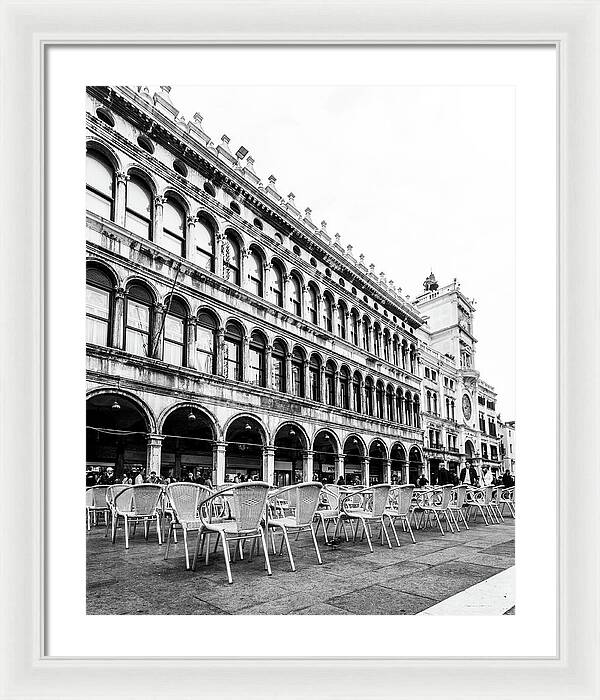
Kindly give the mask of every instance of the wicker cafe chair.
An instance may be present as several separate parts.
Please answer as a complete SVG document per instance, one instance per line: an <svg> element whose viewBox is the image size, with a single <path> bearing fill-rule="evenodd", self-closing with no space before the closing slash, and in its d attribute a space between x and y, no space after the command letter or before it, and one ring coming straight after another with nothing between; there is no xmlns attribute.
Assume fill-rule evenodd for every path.
<svg viewBox="0 0 600 700"><path fill-rule="evenodd" d="M99 485L86 488L86 511L87 531L91 530L92 519L96 525L96 517L97 513L103 513L107 525L110 513L110 509L107 500L107 492L108 486Z"/></svg>
<svg viewBox="0 0 600 700"><path fill-rule="evenodd" d="M124 521L125 541L125 548L129 549L129 525L143 522L145 538L147 541L150 521L155 520L159 545L162 544L160 521L158 506L164 488L157 484L140 484L129 486L115 496L114 501L113 515L112 542L115 543L119 517L123 517Z"/></svg>
<svg viewBox="0 0 600 700"><path fill-rule="evenodd" d="M492 496L490 502L490 507L498 523L500 522L504 522L504 518L502 514L500 509L501 501L501 497L504 487L502 486L494 486L492 492Z"/></svg>
<svg viewBox="0 0 600 700"><path fill-rule="evenodd" d="M419 505L422 512L422 520L424 516L428 524L432 515L434 515L441 533L445 534L439 515L444 515L449 531L453 533L453 529L449 507L453 488L452 484L439 487L435 487L427 493L427 498Z"/></svg>
<svg viewBox="0 0 600 700"><path fill-rule="evenodd" d="M272 531L280 529L282 533L282 538L280 550L281 555L285 541L292 571L296 570L289 539L288 533L299 533L305 531L310 531L319 564L323 564L319 550L313 525L313 520L319 503L319 499L323 486L320 482L307 482L281 488L269 495L268 503L267 530ZM281 508L281 502L287 502L288 506L280 516L276 511ZM277 517L270 517L269 512L275 512Z"/></svg>
<svg viewBox="0 0 600 700"><path fill-rule="evenodd" d="M389 519L398 547L400 543L395 525L396 520L400 520L404 530L408 530L413 544L417 544L409 521L414 489L414 485L403 485L401 486L393 487L390 491L388 506L384 512L384 516Z"/></svg>
<svg viewBox="0 0 600 700"><path fill-rule="evenodd" d="M487 487L472 487L467 489L466 502L470 509L469 518L473 517L475 523L478 514L482 515L485 525L493 524L496 522L491 506L493 487L489 486Z"/></svg>
<svg viewBox="0 0 600 700"><path fill-rule="evenodd" d="M130 488L130 485L116 484L107 487L106 497L107 505L109 509L110 519L110 524L114 524L115 520L115 497L122 492ZM106 523L105 537L108 536L109 524L109 519Z"/></svg>
<svg viewBox="0 0 600 700"><path fill-rule="evenodd" d="M314 519L316 520L315 535L316 536L320 526L322 526L324 535L325 543L329 545L328 532L328 528L332 522L335 524L337 532L337 527L340 516L340 487L336 485L328 484L323 487L320 494L319 503ZM348 537L344 523L342 523L346 540L348 542Z"/></svg>
<svg viewBox="0 0 600 700"><path fill-rule="evenodd" d="M218 535L217 544L221 540L229 584L233 583L230 564L231 558L229 543L233 541L240 545L247 540L260 539L265 557L265 569L270 576L271 570L264 529L262 524L265 513L269 484L262 482L246 482L230 485L211 496L202 503L199 510L200 517L209 537L212 532ZM214 514L213 503L221 503L226 500L230 517L226 520L223 513ZM199 536L197 543L192 569L195 569L200 540Z"/></svg>
<svg viewBox="0 0 600 700"><path fill-rule="evenodd" d="M354 542L357 536L359 524L362 525L363 535L366 535L370 551L373 553L371 524L380 523L383 544L383 535L384 533L389 547L392 547L384 520L384 515L391 487L389 484L380 484L352 492L343 497L341 504L343 517L350 522L354 521Z"/></svg>
<svg viewBox="0 0 600 700"><path fill-rule="evenodd" d="M183 535L186 570L190 570L190 561L188 543L188 533L196 531L199 538L203 536L204 528L198 512L199 505L212 494L211 490L199 484L178 482L169 484L166 489L166 496L172 515L169 526L166 549L164 559L168 558L172 536L175 536L176 529L181 529Z"/></svg>
<svg viewBox="0 0 600 700"><path fill-rule="evenodd" d="M458 513L467 531L469 528L464 512L466 507L465 502L468 487L465 484L460 486L454 486L452 489L452 493L448 509L449 511L457 531L460 531L457 518Z"/></svg>
<svg viewBox="0 0 600 700"><path fill-rule="evenodd" d="M500 505L502 513L504 515L504 508L507 506L512 517L515 518L515 486L511 487L504 488L500 496Z"/></svg>

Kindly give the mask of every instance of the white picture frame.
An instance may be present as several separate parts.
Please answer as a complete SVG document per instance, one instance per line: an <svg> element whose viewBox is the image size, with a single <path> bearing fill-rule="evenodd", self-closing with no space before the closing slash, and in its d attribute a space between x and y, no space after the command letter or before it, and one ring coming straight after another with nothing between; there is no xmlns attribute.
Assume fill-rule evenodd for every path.
<svg viewBox="0 0 600 700"><path fill-rule="evenodd" d="M598 0L463 3L458 1L376 2L349 0L327 4L257 2L101 3L97 0L68 4L32 0L28 3L2 3L2 229L0 262L3 282L0 405L4 528L0 572L1 617L0 698L113 697L291 697L384 697L600 698L598 614L598 451L590 449L598 424L598 262L599 74L597 63L600 35ZM462 657L406 659L384 658L151 658L57 658L44 655L44 480L45 436L44 273L44 77L46 52L50 46L70 43L175 44L179 43L236 44L547 44L557 46L559 81L559 272L559 413L557 427L559 459L559 652L555 658L473 659Z"/></svg>

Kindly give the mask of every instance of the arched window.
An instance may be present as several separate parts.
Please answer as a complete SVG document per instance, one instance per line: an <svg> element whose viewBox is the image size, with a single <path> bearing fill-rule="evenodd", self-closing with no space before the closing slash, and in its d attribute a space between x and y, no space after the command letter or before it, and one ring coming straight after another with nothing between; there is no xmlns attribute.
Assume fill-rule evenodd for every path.
<svg viewBox="0 0 600 700"><path fill-rule="evenodd" d="M394 421L394 416L395 412L394 410L395 406L394 395L394 391L392 386L389 384L386 393L386 416L389 421Z"/></svg>
<svg viewBox="0 0 600 700"><path fill-rule="evenodd" d="M375 322L373 329L373 342L374 352L379 358L381 355L381 330L379 324Z"/></svg>
<svg viewBox="0 0 600 700"><path fill-rule="evenodd" d="M361 389L361 375L356 371L353 376L352 387L352 409L360 414L362 412Z"/></svg>
<svg viewBox="0 0 600 700"><path fill-rule="evenodd" d="M195 262L201 267L209 271L214 272L214 229L211 223L200 216L195 225L196 238Z"/></svg>
<svg viewBox="0 0 600 700"><path fill-rule="evenodd" d="M282 392L286 392L286 349L280 341L276 341L273 345L272 358L272 385L275 390Z"/></svg>
<svg viewBox="0 0 600 700"><path fill-rule="evenodd" d="M163 206L163 230L162 245L171 252L181 257L185 257L185 240L186 234L185 217L185 213L182 207L173 199L167 198Z"/></svg>
<svg viewBox="0 0 600 700"><path fill-rule="evenodd" d="M186 309L182 302L176 299L172 299L167 305L168 312L165 315L163 357L164 361L173 365L184 366L186 358L185 356L186 340L186 320L187 314Z"/></svg>
<svg viewBox="0 0 600 700"><path fill-rule="evenodd" d="M280 307L283 307L284 296L283 287L284 289L283 274L282 269L278 263L274 262L272 265L272 286L271 288L273 296L273 303Z"/></svg>
<svg viewBox="0 0 600 700"><path fill-rule="evenodd" d="M433 401L433 413L436 415L438 415L438 406L437 393L434 392L432 395Z"/></svg>
<svg viewBox="0 0 600 700"><path fill-rule="evenodd" d="M255 331L251 336L249 346L249 382L258 386L266 387L266 343L262 334Z"/></svg>
<svg viewBox="0 0 600 700"><path fill-rule="evenodd" d="M125 222L125 228L134 233L146 239L151 240L152 236L152 192L146 183L140 177L132 176L127 184L126 197Z"/></svg>
<svg viewBox="0 0 600 700"><path fill-rule="evenodd" d="M110 346L110 335L114 284L110 277L101 269L94 267L88 267L86 271L86 342L98 345Z"/></svg>
<svg viewBox="0 0 600 700"><path fill-rule="evenodd" d="M340 302L337 309L338 315L337 333L340 338L346 339L347 333L347 311L346 307L344 303Z"/></svg>
<svg viewBox="0 0 600 700"><path fill-rule="evenodd" d="M300 348L295 348L292 355L291 361L292 377L292 393L294 396L305 397L304 376L305 360L303 352Z"/></svg>
<svg viewBox="0 0 600 700"><path fill-rule="evenodd" d="M237 381L241 381L243 377L242 372L242 346L243 338L241 328L236 324L231 322L226 325L224 341L224 366L226 378Z"/></svg>
<svg viewBox="0 0 600 700"><path fill-rule="evenodd" d="M211 314L202 311L198 316L196 336L197 340L198 363L200 371L209 374L214 374L216 371L216 331L217 325L214 318Z"/></svg>
<svg viewBox="0 0 600 700"><path fill-rule="evenodd" d="M307 299L308 315L309 319L313 324L318 325L318 300L317 291L313 284L309 284L308 289L308 301Z"/></svg>
<svg viewBox="0 0 600 700"><path fill-rule="evenodd" d="M399 423L404 423L404 399L402 390L399 387L396 392L396 418Z"/></svg>
<svg viewBox="0 0 600 700"><path fill-rule="evenodd" d="M224 246L223 247L223 272L224 278L233 284L240 286L240 248L236 240L233 235L227 234Z"/></svg>
<svg viewBox="0 0 600 700"><path fill-rule="evenodd" d="M416 362L416 350L413 344L410 347L410 370L411 374L415 374Z"/></svg>
<svg viewBox="0 0 600 700"><path fill-rule="evenodd" d="M335 366L332 361L327 361L325 368L325 400L327 405L334 406L336 405L335 387Z"/></svg>
<svg viewBox="0 0 600 700"><path fill-rule="evenodd" d="M147 288L139 284L132 284L129 288L127 294L125 333L125 348L127 352L142 356L151 356L153 352L151 345L152 297Z"/></svg>
<svg viewBox="0 0 600 700"><path fill-rule="evenodd" d="M108 220L112 220L114 211L114 170L108 160L98 153L94 151L88 151L86 157L86 209Z"/></svg>
<svg viewBox="0 0 600 700"><path fill-rule="evenodd" d="M369 320L366 316L363 319L363 349L369 352L371 351L371 325Z"/></svg>
<svg viewBox="0 0 600 700"><path fill-rule="evenodd" d="M359 341L359 322L358 313L354 308L351 313L350 326L350 342L358 347Z"/></svg>
<svg viewBox="0 0 600 700"><path fill-rule="evenodd" d="M300 317L302 316L302 301L301 284L299 279L294 273L290 277L290 297L291 309L294 314Z"/></svg>
<svg viewBox="0 0 600 700"><path fill-rule="evenodd" d="M421 427L419 398L415 394L414 401L413 413L414 419L414 425L417 429Z"/></svg>
<svg viewBox="0 0 600 700"><path fill-rule="evenodd" d="M321 365L320 358L316 355L311 355L309 365L310 389L310 398L315 401L320 401Z"/></svg>
<svg viewBox="0 0 600 700"><path fill-rule="evenodd" d="M429 413L433 412L432 411L431 392L428 390L426 394L427 406L427 412Z"/></svg>
<svg viewBox="0 0 600 700"><path fill-rule="evenodd" d="M258 296L263 297L263 265L261 257L255 250L251 250L248 259L248 269L249 291Z"/></svg>
<svg viewBox="0 0 600 700"><path fill-rule="evenodd" d="M390 363L390 351L391 341L389 331L385 328L383 335L383 352L384 360Z"/></svg>
<svg viewBox="0 0 600 700"><path fill-rule="evenodd" d="M323 297L323 328L330 333L333 332L333 306L331 298L327 293Z"/></svg>
<svg viewBox="0 0 600 700"><path fill-rule="evenodd" d="M373 381L371 377L367 377L365 380L365 390L366 414L373 417L374 401L374 388Z"/></svg>
<svg viewBox="0 0 600 700"><path fill-rule="evenodd" d="M393 338L393 356L392 361L395 366L399 366L399 340L398 336L394 335Z"/></svg>
<svg viewBox="0 0 600 700"><path fill-rule="evenodd" d="M339 379L339 383L340 407L344 409L350 409L350 398L349 394L350 382L350 374L348 368L342 367L340 371Z"/></svg>
<svg viewBox="0 0 600 700"><path fill-rule="evenodd" d="M382 382L378 380L376 387L376 407L377 417L382 419L385 417L384 410L384 387Z"/></svg>

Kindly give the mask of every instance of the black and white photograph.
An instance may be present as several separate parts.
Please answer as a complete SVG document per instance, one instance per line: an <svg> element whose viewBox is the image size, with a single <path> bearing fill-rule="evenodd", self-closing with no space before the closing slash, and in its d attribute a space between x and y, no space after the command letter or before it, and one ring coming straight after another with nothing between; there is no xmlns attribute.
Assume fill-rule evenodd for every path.
<svg viewBox="0 0 600 700"><path fill-rule="evenodd" d="M96 615L514 615L518 608L515 585L516 482L519 478L516 411L515 248L515 95L510 86L260 86L176 85L88 85L85 94L85 253L86 279L85 412L86 614Z"/></svg>

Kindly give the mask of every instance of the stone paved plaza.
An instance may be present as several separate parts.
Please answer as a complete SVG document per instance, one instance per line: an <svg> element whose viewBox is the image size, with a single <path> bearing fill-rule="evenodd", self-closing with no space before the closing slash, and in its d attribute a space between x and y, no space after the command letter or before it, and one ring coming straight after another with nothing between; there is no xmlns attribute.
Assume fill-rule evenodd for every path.
<svg viewBox="0 0 600 700"><path fill-rule="evenodd" d="M331 615L417 614L505 570L514 565L514 520L508 517L503 524L486 526L478 521L470 530L443 536L432 528L416 532L417 545L411 544L406 533L401 534L401 548L374 545L374 553L370 554L366 541L342 543L334 549L325 545L320 532L318 540L324 564L318 565L309 535L303 534L292 545L297 571L291 572L287 556L271 555L272 576L265 575L263 555L232 563L233 584L228 586L221 546L206 567L202 559L195 572L185 570L183 544L172 545L168 561L163 559L165 545L159 547L154 530L146 543L139 529L126 551L121 527L114 546L104 535L104 527L92 528L87 540L87 614L204 615L237 614L298 614ZM514 593L509 590L504 613L514 614Z"/></svg>

